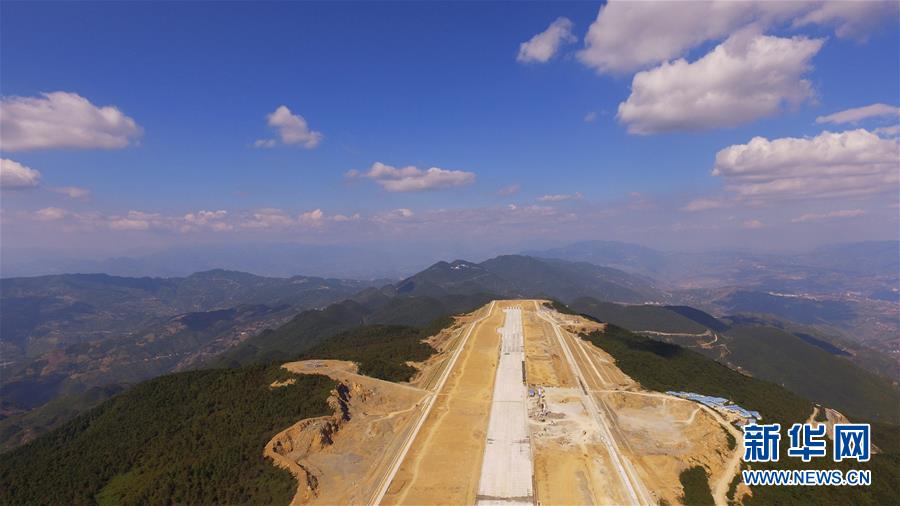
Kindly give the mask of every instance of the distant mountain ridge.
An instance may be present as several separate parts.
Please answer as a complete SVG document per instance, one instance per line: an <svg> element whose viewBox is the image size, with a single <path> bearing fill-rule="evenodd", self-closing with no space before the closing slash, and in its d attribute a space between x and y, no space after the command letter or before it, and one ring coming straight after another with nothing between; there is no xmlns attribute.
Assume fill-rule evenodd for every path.
<svg viewBox="0 0 900 506"><path fill-rule="evenodd" d="M298 312L311 307L321 307L346 298L370 286L371 282L300 276L288 278L270 278L239 272L217 269L179 278L132 278L99 274L71 274L0 279L0 368L0 446L9 438L15 440L32 429L25 424L15 428L15 419L28 415L29 411L57 398L82 396L96 387L134 383L172 371L198 366L264 328L280 326ZM33 421L53 420L58 417L34 414L29 418ZM61 402L49 408L56 412L72 411ZM89 403L79 400L74 405L83 406ZM89 398L96 401L103 396L93 395Z"/></svg>
<svg viewBox="0 0 900 506"><path fill-rule="evenodd" d="M717 315L745 311L800 316L813 323L844 314L830 310L833 304L736 289L668 291L648 276L587 262L504 254L479 263L464 260L440 261L394 284L301 276L274 278L218 269L179 278L127 278L95 273L0 279L0 303L3 307L1 351L5 360L19 360L5 365L0 390L4 398L0 429L3 433L32 408L58 397L60 402L27 416L51 428L61 418L56 413L73 413L99 398L96 387L141 381L164 373L206 366L235 366L291 359L345 331L361 325L383 324L420 326L444 315L466 312L496 298L548 298L577 306L579 300L594 300L597 314L630 329L695 334L723 330L737 324L765 326L770 324L752 314L721 320L701 310L713 306ZM621 264L660 260L650 249L627 247L617 249L616 260ZM842 350L827 342L787 333L793 347L808 352L801 344L835 355ZM8 434L18 438L30 428L24 425ZM777 353L777 340L769 340L769 350Z"/></svg>
<svg viewBox="0 0 900 506"><path fill-rule="evenodd" d="M812 277L823 270L832 271L837 273L884 277L896 280L900 274L900 240L828 244L806 252L788 253L763 253L733 250L687 252L657 250L633 244L610 241L583 241L552 249L527 251L522 254L540 258L556 258L571 261L581 261L618 268L628 272L649 275L659 280L681 282L692 279L703 279L712 274L721 281L720 286L731 284L746 284L751 281L767 283L766 276L780 275L786 271L796 273L801 272Z"/></svg>
<svg viewBox="0 0 900 506"><path fill-rule="evenodd" d="M521 255L503 255L479 263L457 260L453 262L439 262L417 274L397 283L397 293L407 295L435 295L480 293L487 292L506 297L522 297L526 298L543 297L560 299L565 301L587 296L613 301L637 303L648 302L663 302L671 299L669 294L657 288L651 279L608 267L600 266L585 262L572 262L555 259L542 259Z"/></svg>

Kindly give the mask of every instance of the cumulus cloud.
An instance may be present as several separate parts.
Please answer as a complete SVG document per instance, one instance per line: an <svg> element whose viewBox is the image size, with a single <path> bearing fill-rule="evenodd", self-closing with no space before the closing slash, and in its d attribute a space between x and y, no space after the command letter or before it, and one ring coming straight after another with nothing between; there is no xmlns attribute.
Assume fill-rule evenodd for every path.
<svg viewBox="0 0 900 506"><path fill-rule="evenodd" d="M78 187L69 186L67 187L59 187L49 188L50 191L61 194L73 199L87 199L90 195L90 190L84 188Z"/></svg>
<svg viewBox="0 0 900 506"><path fill-rule="evenodd" d="M791 220L792 223L801 223L815 221L821 221L835 219L841 219L859 217L865 215L866 211L859 209L848 209L846 210L839 210L822 213L808 213Z"/></svg>
<svg viewBox="0 0 900 506"><path fill-rule="evenodd" d="M863 120L875 117L881 117L900 118L900 107L897 107L882 103L878 103L862 107L853 108L827 115L817 117L816 123L846 124L848 123L855 124Z"/></svg>
<svg viewBox="0 0 900 506"><path fill-rule="evenodd" d="M822 48L823 40L798 37L788 38L760 35L748 31L736 34L693 63L683 59L665 63L653 69L637 73L633 79L631 93L627 100L619 105L618 118L627 125L630 133L644 134L680 130L697 130L740 125L778 112L785 104L796 105L814 96L811 84L801 76L811 68L810 60Z"/></svg>
<svg viewBox="0 0 900 506"><path fill-rule="evenodd" d="M362 177L371 179L390 192L409 192L437 190L468 185L475 181L476 175L471 172L456 170L447 170L435 167L424 170L411 166L399 168L384 164L376 161L366 173L355 170L347 171L346 176L351 179Z"/></svg>
<svg viewBox="0 0 900 506"><path fill-rule="evenodd" d="M538 201L543 202L558 202L574 200L578 200L582 198L582 194L578 192L574 194L550 194L542 196L537 198Z"/></svg>
<svg viewBox="0 0 900 506"><path fill-rule="evenodd" d="M298 223L308 226L317 227L321 227L325 218L324 212L320 209L316 209L314 210L302 213L298 217Z"/></svg>
<svg viewBox="0 0 900 506"><path fill-rule="evenodd" d="M834 28L839 37L864 37L872 26L884 20L896 19L897 2L837 2L824 0L800 2L748 1L642 1L612 0L601 7L584 40L585 48L577 54L581 62L601 73L624 73L634 71L684 56L689 51L708 41L719 41L734 32L752 25L760 30L787 25L797 27L815 24Z"/></svg>
<svg viewBox="0 0 900 506"><path fill-rule="evenodd" d="M545 63L551 59L558 51L562 44L574 42L578 39L572 33L572 21L564 17L560 17L552 22L546 30L536 35L526 42L520 44L517 61L525 63L536 62L541 63Z"/></svg>
<svg viewBox="0 0 900 506"><path fill-rule="evenodd" d="M361 215L359 213L355 213L351 215L335 214L332 219L336 222L345 222L356 221L361 219Z"/></svg>
<svg viewBox="0 0 900 506"><path fill-rule="evenodd" d="M311 130L303 116L293 113L286 105L281 105L273 112L267 116L267 122L270 127L276 130L282 143L286 145L300 145L307 149L312 149L318 146L324 135L320 132ZM261 139L254 142L254 146L260 148L273 148L278 142L274 139Z"/></svg>
<svg viewBox="0 0 900 506"><path fill-rule="evenodd" d="M728 189L745 198L817 198L867 195L895 189L900 179L900 146L896 140L882 138L864 129L836 133L824 132L813 138L782 138L771 140L756 136L748 144L733 145L718 152L712 174L724 178Z"/></svg>
<svg viewBox="0 0 900 506"><path fill-rule="evenodd" d="M598 116L599 115L595 112L592 111L587 113L586 114L582 120L586 123L591 123L595 122Z"/></svg>
<svg viewBox="0 0 900 506"><path fill-rule="evenodd" d="M108 149L124 147L142 135L142 129L135 121L113 106L98 107L85 98L75 93L61 92L44 93L39 97L4 97L0 103L0 149L7 151L17 151L59 148L99 148Z"/></svg>
<svg viewBox="0 0 900 506"><path fill-rule="evenodd" d="M10 159L0 159L0 188L7 190L15 190L38 187L40 181L41 175L39 171L28 167Z"/></svg>

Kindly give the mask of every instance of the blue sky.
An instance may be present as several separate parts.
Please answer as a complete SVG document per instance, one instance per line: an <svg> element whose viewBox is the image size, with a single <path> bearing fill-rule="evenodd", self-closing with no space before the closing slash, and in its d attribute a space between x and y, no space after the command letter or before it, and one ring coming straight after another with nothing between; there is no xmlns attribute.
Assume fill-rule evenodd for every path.
<svg viewBox="0 0 900 506"><path fill-rule="evenodd" d="M583 58L589 26L600 23L603 4L584 2L149 3L2 3L0 89L6 105L21 96L40 100L47 91L76 94L97 107L112 106L139 126L122 147L71 146L58 139L38 148L20 148L8 139L13 127L4 125L2 157L41 174L39 182L3 187L3 250L76 247L114 254L126 244L158 248L187 243L277 241L336 243L368 241L433 242L437 248L460 241L491 242L491 249L600 238L626 240L666 248L748 246L764 249L804 247L837 239L882 239L897 236L897 168L873 168L864 161L844 168L848 177L880 170L882 191L867 183L848 197L823 187L820 194L746 196L728 185L748 182L737 167L732 178L711 175L718 151L753 139L814 138L822 133L896 126L897 113L882 112L854 122L816 123L816 117L875 104L897 107L900 90L900 49L897 16L872 14L803 12L722 15L729 27L653 61L610 70ZM630 123L617 115L618 105L629 99L637 71L651 72L680 58L691 65L750 27L754 38L821 40L821 47L804 60L809 68L784 77L779 93L796 94L806 80L810 88L758 117L723 126L719 120L643 134L629 133ZM472 173L474 180L426 191L388 191L376 177L347 177L350 169L365 174L374 163ZM266 117L283 105L324 137L315 147L283 143ZM569 35L546 61L517 61L521 46L562 16L570 21ZM223 210L227 216L218 230L182 223L186 214ZM276 226L246 225L258 210L278 210L291 221ZM648 34L623 32L619 41L594 48L607 56ZM90 192L75 199L53 190L69 186ZM697 199L714 203L704 213L684 210ZM719 79L699 69L686 69L706 83ZM897 134L878 134L889 152ZM258 139L276 139L274 148L253 147ZM485 221L467 229L465 224L474 214ZM652 100L674 103L655 89ZM520 188L515 194L497 194L510 185ZM664 18L663 11L640 14Z"/></svg>

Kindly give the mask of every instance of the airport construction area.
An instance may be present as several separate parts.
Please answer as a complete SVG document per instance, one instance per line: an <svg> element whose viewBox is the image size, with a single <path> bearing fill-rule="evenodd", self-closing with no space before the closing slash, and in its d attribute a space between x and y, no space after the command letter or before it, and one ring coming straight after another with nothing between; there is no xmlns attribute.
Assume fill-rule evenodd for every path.
<svg viewBox="0 0 900 506"><path fill-rule="evenodd" d="M428 341L438 352L423 363L413 364L419 372L409 383L393 383L359 375L353 363L327 360L286 363L284 367L296 373L328 375L339 383L332 396L335 415L299 421L272 438L264 453L297 477L298 489L292 504L567 504L680 504L683 493L679 478L681 471L698 466L706 470L715 503L728 504L726 496L740 465L741 434L727 414L687 396L648 391L619 370L611 356L579 335L603 328L603 324L553 310L543 300L497 300L457 320Z"/></svg>

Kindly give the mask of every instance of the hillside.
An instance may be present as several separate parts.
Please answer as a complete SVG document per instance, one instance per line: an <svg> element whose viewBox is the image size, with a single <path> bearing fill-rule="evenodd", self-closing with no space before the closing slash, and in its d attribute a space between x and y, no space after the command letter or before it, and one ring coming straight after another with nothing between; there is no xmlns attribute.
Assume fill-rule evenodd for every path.
<svg viewBox="0 0 900 506"><path fill-rule="evenodd" d="M230 369L214 369L166 375L134 387L34 441L3 455L0 465L0 488L6 504L94 504L151 504L174 503L203 504L288 504L297 484L288 472L277 468L261 454L264 445L276 433L300 419L331 413L325 401L335 382L322 376L292 375L276 365L254 365ZM358 361L361 370L385 380L408 379L406 361L427 359L435 350L420 340L442 324L429 327L363 326L341 334L322 346L308 350L306 358L339 358ZM269 386L274 380L294 379L294 383L274 389Z"/></svg>
<svg viewBox="0 0 900 506"><path fill-rule="evenodd" d="M634 331L649 330L660 332L698 334L706 331L708 327L682 314L677 310L663 306L651 305L625 305L599 301L593 298L583 297L571 302L568 306L576 312L586 314L606 322L610 322Z"/></svg>
<svg viewBox="0 0 900 506"><path fill-rule="evenodd" d="M295 384L271 390L269 383L287 374L275 367L257 366L231 370L210 370L166 375L139 385L28 444L5 454L0 464L0 487L6 504L137 504L188 503L193 504L288 503L296 486L290 473L276 468L263 458L261 449L275 433L299 419L330 413L325 401L335 382L320 376L295 377Z"/></svg>
<svg viewBox="0 0 900 506"><path fill-rule="evenodd" d="M900 390L886 379L862 369L842 356L836 355L810 343L791 333L773 327L737 326L730 329L726 334L730 339L727 345L731 352L727 359L755 376L776 382L818 403L836 408L852 418L859 418L896 423L900 423Z"/></svg>
<svg viewBox="0 0 900 506"><path fill-rule="evenodd" d="M422 326L441 316L471 311L492 299L492 295L480 293L465 295L445 295L441 297L421 296L392 296L380 291L370 290L360 294L352 299L331 305L321 310L310 310L302 312L277 329L267 329L220 356L214 363L219 365L234 366L243 364L290 360L337 334L362 325L377 324L409 325Z"/></svg>

